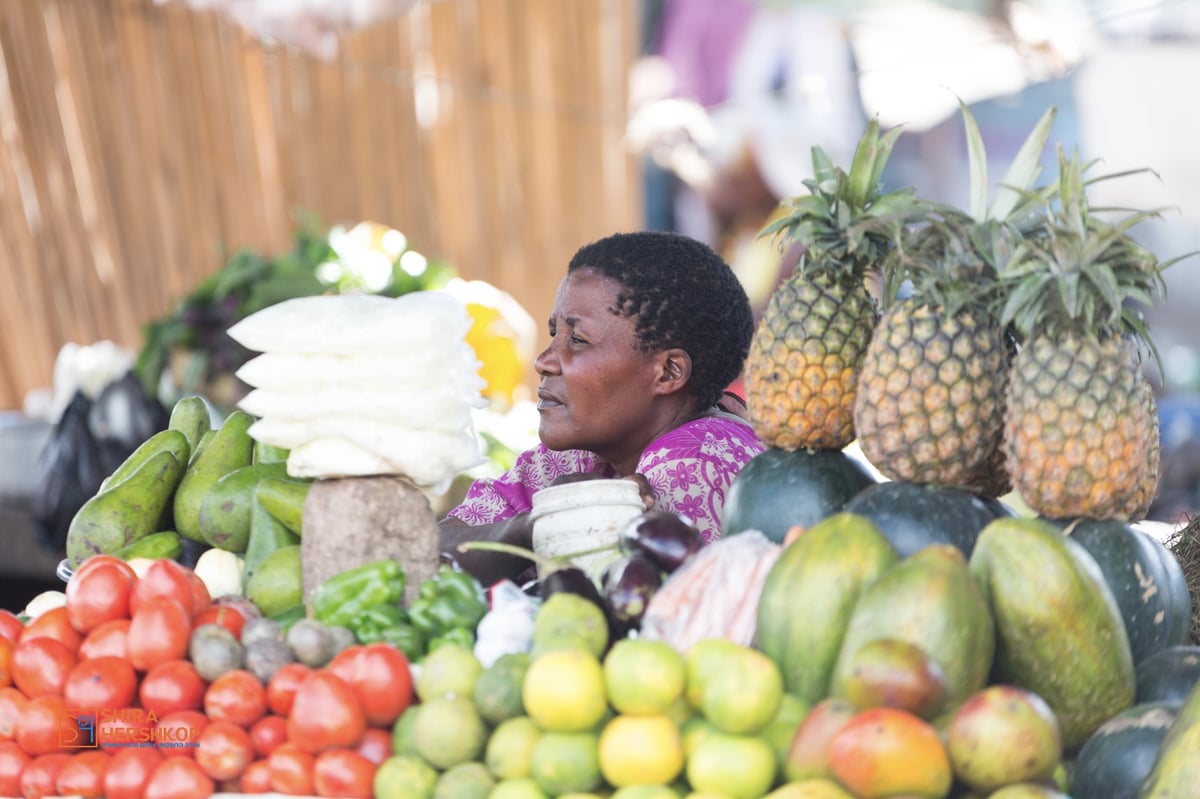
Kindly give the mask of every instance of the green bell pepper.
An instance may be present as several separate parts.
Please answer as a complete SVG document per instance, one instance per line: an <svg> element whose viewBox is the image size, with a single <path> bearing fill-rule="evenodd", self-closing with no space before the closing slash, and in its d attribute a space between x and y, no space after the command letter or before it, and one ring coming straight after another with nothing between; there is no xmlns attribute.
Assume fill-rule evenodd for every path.
<svg viewBox="0 0 1200 799"><path fill-rule="evenodd" d="M476 626L488 610L488 603L481 586L472 576L449 565L442 565L434 576L421 585L417 597L408 609L409 617L413 626L428 640L439 638L456 629L466 629L473 637Z"/></svg>
<svg viewBox="0 0 1200 799"><path fill-rule="evenodd" d="M391 645L403 652L410 662L415 663L425 655L426 649L425 639L420 632L409 624L401 624L381 630L380 641Z"/></svg>
<svg viewBox="0 0 1200 799"><path fill-rule="evenodd" d="M349 622L349 627L359 642L364 644L375 643L381 639L383 631L389 628L408 624L408 616L398 605L385 603L368 608L357 615Z"/></svg>
<svg viewBox="0 0 1200 799"><path fill-rule="evenodd" d="M443 634L431 640L428 645L428 651L431 652L442 646L452 644L461 646L469 649L473 649L475 644L475 635L473 630L462 627L457 627L449 630Z"/></svg>
<svg viewBox="0 0 1200 799"><path fill-rule="evenodd" d="M372 607L386 604L397 605L403 596L406 583L404 570L396 560L383 559L344 571L325 581L315 591L311 602L314 618L328 625L348 626L357 615Z"/></svg>

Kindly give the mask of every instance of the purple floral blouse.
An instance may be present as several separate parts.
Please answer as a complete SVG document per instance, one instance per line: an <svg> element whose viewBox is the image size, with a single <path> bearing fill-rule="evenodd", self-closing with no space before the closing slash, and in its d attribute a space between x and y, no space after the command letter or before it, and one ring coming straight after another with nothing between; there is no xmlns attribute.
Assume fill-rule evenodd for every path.
<svg viewBox="0 0 1200 799"><path fill-rule="evenodd" d="M764 448L748 423L730 414L715 412L687 423L660 436L645 449L638 463L638 472L644 475L657 497L656 508L675 512L691 520L706 542L719 538L721 515L727 491L736 473ZM448 513L468 524L485 524L504 520L531 510L533 494L564 474L598 473L608 477L616 476L612 468L590 452L582 450L551 451L540 443L519 456L513 468L497 478L476 480L470 487L464 501Z"/></svg>

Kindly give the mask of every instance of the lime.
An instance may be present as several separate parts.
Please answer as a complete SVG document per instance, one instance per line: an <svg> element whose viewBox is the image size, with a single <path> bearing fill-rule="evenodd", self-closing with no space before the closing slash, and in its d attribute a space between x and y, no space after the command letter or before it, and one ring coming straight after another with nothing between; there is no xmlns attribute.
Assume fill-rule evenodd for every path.
<svg viewBox="0 0 1200 799"><path fill-rule="evenodd" d="M670 788L659 785L634 785L621 788L612 793L610 799L678 799L679 794Z"/></svg>
<svg viewBox="0 0 1200 799"><path fill-rule="evenodd" d="M382 762L376 771L373 783L373 796L377 799L432 799L435 786L439 775L430 765L414 755L393 755Z"/></svg>
<svg viewBox="0 0 1200 799"><path fill-rule="evenodd" d="M589 791L599 787L601 780L597 752L597 736L591 732L573 733L547 732L537 741L532 754L532 777L547 794L557 796L563 793Z"/></svg>
<svg viewBox="0 0 1200 799"><path fill-rule="evenodd" d="M608 624L603 610L592 602L576 594L561 592L552 595L544 601L535 618L532 645L533 650L538 654L561 650L566 645L572 648L582 648L599 658L608 646Z"/></svg>
<svg viewBox="0 0 1200 799"><path fill-rule="evenodd" d="M689 758L699 744L703 740L710 734L716 732L715 728L701 716L694 716L682 725L681 732L685 754Z"/></svg>
<svg viewBox="0 0 1200 799"><path fill-rule="evenodd" d="M422 662L415 684L416 693L423 703L436 699L460 697L469 699L473 698L475 684L483 668L471 649L459 644L445 644L430 652Z"/></svg>
<svg viewBox="0 0 1200 799"><path fill-rule="evenodd" d="M643 716L617 715L605 726L599 740L599 758L601 773L610 784L619 788L637 785L667 785L679 775L684 765L684 749L682 737L677 726L665 716Z"/></svg>
<svg viewBox="0 0 1200 799"><path fill-rule="evenodd" d="M393 754L417 754L413 737L413 731L420 705L414 704L408 707L395 722L392 733Z"/></svg>
<svg viewBox="0 0 1200 799"><path fill-rule="evenodd" d="M519 778L503 780L497 783L487 799L549 799L533 779L529 778Z"/></svg>
<svg viewBox="0 0 1200 799"><path fill-rule="evenodd" d="M723 794L734 799L758 799L766 794L774 783L777 769L776 755L770 744L763 738L713 732L704 738L688 757L686 771L688 781L695 791Z"/></svg>
<svg viewBox="0 0 1200 799"><path fill-rule="evenodd" d="M598 659L590 653L577 650L562 650L541 655L531 662L523 683L522 698L527 713L543 730L561 732L583 732L594 728L603 717L607 709L603 669ZM564 595L555 593L552 598Z"/></svg>
<svg viewBox="0 0 1200 799"><path fill-rule="evenodd" d="M854 795L848 792L834 781L820 778L796 782L788 783L767 794L766 799L854 799Z"/></svg>
<svg viewBox="0 0 1200 799"><path fill-rule="evenodd" d="M457 764L479 759L482 755L487 738L486 727L470 701L463 699L435 699L418 706L417 716L412 732L417 753L437 769L447 769Z"/></svg>
<svg viewBox="0 0 1200 799"><path fill-rule="evenodd" d="M478 762L465 762L454 766L442 773L437 782L432 799L486 799L494 786L496 781L486 766Z"/></svg>
<svg viewBox="0 0 1200 799"><path fill-rule="evenodd" d="M482 671L475 683L473 693L476 707L482 718L492 725L496 725L509 718L522 715L524 711L521 695L524 677L531 659L527 653L510 653L501 656L489 667Z"/></svg>
<svg viewBox="0 0 1200 799"><path fill-rule="evenodd" d="M749 734L762 730L778 713L783 693L783 680L778 666L764 653L748 648L743 648L738 652L722 657L720 669L709 676L702 692L701 711L714 726L723 731L734 734Z"/></svg>
<svg viewBox="0 0 1200 799"><path fill-rule="evenodd" d="M668 642L639 638L618 640L604 660L605 683L610 703L620 713L640 715L657 715L667 713L684 694L685 682L685 667L683 657Z"/></svg>
<svg viewBox="0 0 1200 799"><path fill-rule="evenodd" d="M531 776L533 750L542 733L535 723L526 716L519 716L504 721L493 731L486 745L484 762L492 773L500 779L517 779Z"/></svg>
<svg viewBox="0 0 1200 799"><path fill-rule="evenodd" d="M777 759L781 767L786 761L796 731L809 710L808 703L793 694L784 693L780 702L778 711L775 716L760 733L772 746L776 753Z"/></svg>
<svg viewBox="0 0 1200 799"><path fill-rule="evenodd" d="M686 698L690 705L697 709L701 707L703 690L711 676L720 672L722 662L726 656L739 652L744 648L728 639L720 638L699 640L685 654Z"/></svg>

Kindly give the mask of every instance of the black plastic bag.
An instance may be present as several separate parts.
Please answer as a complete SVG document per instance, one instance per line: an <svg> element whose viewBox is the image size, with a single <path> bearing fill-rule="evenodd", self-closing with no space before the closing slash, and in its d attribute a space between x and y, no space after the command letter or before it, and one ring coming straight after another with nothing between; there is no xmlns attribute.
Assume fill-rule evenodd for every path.
<svg viewBox="0 0 1200 799"><path fill-rule="evenodd" d="M71 522L81 506L98 492L101 482L109 475L143 442L155 433L166 428L170 416L162 404L146 394L131 372L107 386L94 401L77 391L56 425L39 457L40 478L32 500L31 515L32 525L39 543L52 552L65 555L66 536Z"/></svg>

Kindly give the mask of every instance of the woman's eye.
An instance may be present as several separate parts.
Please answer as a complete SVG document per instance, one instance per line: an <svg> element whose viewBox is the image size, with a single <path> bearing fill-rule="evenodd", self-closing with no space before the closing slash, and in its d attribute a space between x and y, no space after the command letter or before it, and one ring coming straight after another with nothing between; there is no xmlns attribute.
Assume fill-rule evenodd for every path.
<svg viewBox="0 0 1200 799"><path fill-rule="evenodd" d="M577 335L572 335L570 338L570 342L573 344L584 344L588 343L584 339Z"/></svg>

